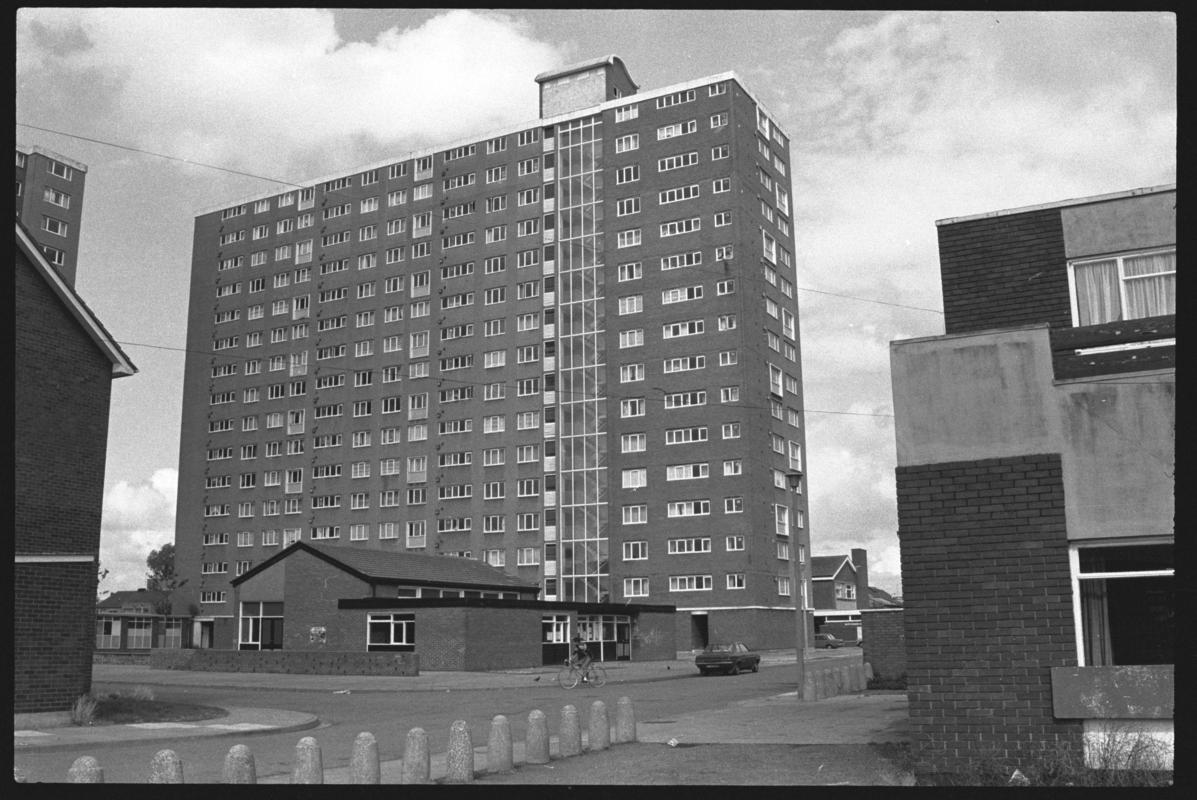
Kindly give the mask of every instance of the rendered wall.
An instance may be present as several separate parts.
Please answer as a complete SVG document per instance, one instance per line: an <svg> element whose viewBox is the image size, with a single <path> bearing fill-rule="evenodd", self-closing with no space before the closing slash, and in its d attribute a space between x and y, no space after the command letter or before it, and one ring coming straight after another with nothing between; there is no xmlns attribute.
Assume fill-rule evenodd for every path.
<svg viewBox="0 0 1197 800"><path fill-rule="evenodd" d="M898 465L904 466L1060 452L1066 501L1068 538L1079 539L1172 534L1174 513L1175 387L1173 371L1143 373L1133 381L1120 374L1107 382L1093 379L1058 383L1053 380L1048 327L1043 325L1013 330L892 342L891 353Z"/></svg>

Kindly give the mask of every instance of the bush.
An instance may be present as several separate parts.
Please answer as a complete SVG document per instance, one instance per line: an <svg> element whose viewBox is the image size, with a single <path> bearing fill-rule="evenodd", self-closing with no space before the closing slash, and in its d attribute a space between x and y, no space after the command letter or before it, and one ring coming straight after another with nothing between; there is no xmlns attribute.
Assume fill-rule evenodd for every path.
<svg viewBox="0 0 1197 800"><path fill-rule="evenodd" d="M1100 743L1090 747L1087 756L1083 748L1070 746L1066 741L1045 745L1037 755L1023 760L1024 767L1018 768L991 749L978 753L965 771L949 773L924 773L919 776L919 785L977 786L1152 787L1172 786L1174 773L1167 766L1171 761L1171 748L1132 726L1111 726Z"/></svg>
<svg viewBox="0 0 1197 800"><path fill-rule="evenodd" d="M866 688L870 690L905 690L907 687L906 675L905 674L895 677L875 677L868 680Z"/></svg>
<svg viewBox="0 0 1197 800"><path fill-rule="evenodd" d="M91 726L94 722L98 705L97 701L88 694L84 694L77 699L70 710L70 718L72 725L79 726Z"/></svg>

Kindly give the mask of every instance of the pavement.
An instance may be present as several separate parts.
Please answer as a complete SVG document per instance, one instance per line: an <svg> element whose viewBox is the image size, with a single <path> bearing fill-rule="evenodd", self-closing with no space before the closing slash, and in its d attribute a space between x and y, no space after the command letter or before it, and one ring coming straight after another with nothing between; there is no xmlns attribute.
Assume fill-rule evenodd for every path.
<svg viewBox="0 0 1197 800"><path fill-rule="evenodd" d="M666 748L713 746L713 754L725 749L729 762L744 759L731 755L737 746L808 748L818 761L832 759L838 747L852 768L838 772L839 784L890 785L912 782L890 758L908 742L907 700L903 692L868 691L801 703L794 692L748 700L663 720L637 719L637 744L617 744L609 751L558 760L556 736L551 738L552 765L537 767L523 764L523 742L513 742L516 771L500 782L569 783L572 775L584 784L600 758L647 759L655 765ZM317 727L321 721L312 714L268 708L270 690L378 692L513 688L556 678L556 666L492 672L427 672L415 677L300 675L269 673L230 673L151 669L147 666L98 664L93 668L93 684L104 685L237 687L261 690L263 707L233 707L220 719L186 723L148 723L91 727L57 726L52 715L14 715L14 751L47 748L67 750L116 741L143 742L205 736L241 736L262 733L299 732ZM694 676L692 658L666 661L606 663L610 686ZM772 669L794 664L794 651L763 652L761 668ZM400 783L402 761L384 761L380 766L382 783ZM330 768L325 771L325 783L352 783L350 768ZM486 747L475 748L479 781L500 777L486 775ZM815 651L813 660L859 658L859 653ZM444 752L431 757L434 781L446 775ZM814 777L790 776L786 779L797 784L826 783ZM289 783L287 775L260 779L264 783Z"/></svg>

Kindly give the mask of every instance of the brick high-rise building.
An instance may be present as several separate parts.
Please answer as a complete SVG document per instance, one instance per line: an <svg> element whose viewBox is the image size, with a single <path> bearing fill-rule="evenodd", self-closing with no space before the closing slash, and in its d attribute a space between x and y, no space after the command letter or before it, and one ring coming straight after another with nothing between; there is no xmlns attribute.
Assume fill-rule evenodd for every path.
<svg viewBox="0 0 1197 800"><path fill-rule="evenodd" d="M791 217L789 136L732 72L640 93L618 57L606 57L540 75L541 116L536 120L233 203L196 216L178 492L177 565L201 609L199 642L226 648L238 645L230 580L297 540L333 541L344 546L471 556L538 583L546 600L677 605L680 647L728 637L769 648L795 642L791 555L806 554L805 496L788 489L786 473L803 466L804 428Z"/></svg>
<svg viewBox="0 0 1197 800"><path fill-rule="evenodd" d="M39 246L46 260L55 267L69 286L74 285L79 249L79 235L82 216L83 195L87 169L86 165L64 156L36 146L29 147L17 146L16 151L16 215Z"/></svg>

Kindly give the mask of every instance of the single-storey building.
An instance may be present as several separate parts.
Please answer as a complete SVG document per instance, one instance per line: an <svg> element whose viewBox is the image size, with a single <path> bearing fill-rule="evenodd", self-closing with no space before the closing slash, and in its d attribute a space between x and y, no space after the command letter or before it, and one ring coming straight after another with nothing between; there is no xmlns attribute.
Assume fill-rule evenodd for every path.
<svg viewBox="0 0 1197 800"><path fill-rule="evenodd" d="M240 650L376 652L417 652L420 670L487 670L525 667L564 662L572 635L580 633L594 658L608 661L674 658L674 606L538 601L539 587L477 560L426 554L310 544L301 540L231 581L237 618L237 643Z"/></svg>
<svg viewBox="0 0 1197 800"><path fill-rule="evenodd" d="M191 630L188 609L173 601L170 593L146 588L114 592L97 603L95 648L98 656L129 655L135 656L155 648L175 649L189 647Z"/></svg>

